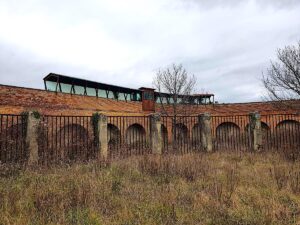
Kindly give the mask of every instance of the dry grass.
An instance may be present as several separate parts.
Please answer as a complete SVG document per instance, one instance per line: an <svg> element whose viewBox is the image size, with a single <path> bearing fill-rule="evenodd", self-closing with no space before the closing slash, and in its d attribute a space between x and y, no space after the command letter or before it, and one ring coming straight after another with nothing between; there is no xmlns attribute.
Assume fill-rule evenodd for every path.
<svg viewBox="0 0 300 225"><path fill-rule="evenodd" d="M129 224L246 224L300 224L300 169L299 162L290 162L276 154L254 154L246 153L241 156L239 154L222 152L209 154L192 154L181 156L148 156L136 157L116 162L106 167L100 166L98 162L61 167L20 170L15 168L10 168L6 171L2 167L0 175L0 224Z"/></svg>

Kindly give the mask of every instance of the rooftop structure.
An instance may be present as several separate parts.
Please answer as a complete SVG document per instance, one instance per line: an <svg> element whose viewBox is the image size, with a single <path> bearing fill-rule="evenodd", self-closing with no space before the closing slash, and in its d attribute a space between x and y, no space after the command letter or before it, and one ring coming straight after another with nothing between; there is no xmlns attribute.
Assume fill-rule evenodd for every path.
<svg viewBox="0 0 300 225"><path fill-rule="evenodd" d="M45 90L50 91L68 93L72 94L99 97L127 101L142 101L147 103L145 110L153 108L154 103L163 103L168 104L172 103L172 98L170 94L166 93L155 92L155 89L143 87L136 89L113 85L91 81L63 75L51 73L44 78ZM195 94L188 96L178 96L179 103L188 98L188 103L197 105L204 104L214 104L214 94Z"/></svg>

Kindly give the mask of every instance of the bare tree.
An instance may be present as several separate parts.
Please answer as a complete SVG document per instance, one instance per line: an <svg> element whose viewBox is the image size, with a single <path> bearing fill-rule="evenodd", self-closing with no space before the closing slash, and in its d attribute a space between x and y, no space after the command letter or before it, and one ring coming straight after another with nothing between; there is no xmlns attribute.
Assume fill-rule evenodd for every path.
<svg viewBox="0 0 300 225"><path fill-rule="evenodd" d="M190 105L190 97L193 92L196 83L196 79L194 75L189 75L184 67L180 64L176 65L177 64L173 64L165 69L158 70L156 76L154 77L153 84L158 92L159 92L159 96L162 109L164 114L170 116L168 111L165 107L163 100L164 99L168 98L169 103L172 107L172 117L181 114L186 114L188 110L187 111L187 106ZM179 105L184 105L184 107L179 107Z"/></svg>
<svg viewBox="0 0 300 225"><path fill-rule="evenodd" d="M187 141L185 132L179 123L177 128L177 115L185 115L190 112L189 107L191 105L193 98L190 98L192 93L193 93L196 82L196 79L194 75L189 75L186 70L181 64L177 65L172 63L172 65L164 69L159 70L154 78L153 83L158 92L162 110L162 113L172 118L172 132L173 140L172 144L174 152L178 150L178 142L184 143ZM162 99L168 100L167 105L165 105ZM171 110L169 110L171 105Z"/></svg>
<svg viewBox="0 0 300 225"><path fill-rule="evenodd" d="M285 48L277 50L277 61L271 61L271 65L268 69L267 74L263 74L262 80L265 88L266 88L268 95L267 99L275 102L277 106L296 109L300 109L299 101L294 101L300 99L300 40L296 46L286 46ZM289 99L291 101L285 101Z"/></svg>

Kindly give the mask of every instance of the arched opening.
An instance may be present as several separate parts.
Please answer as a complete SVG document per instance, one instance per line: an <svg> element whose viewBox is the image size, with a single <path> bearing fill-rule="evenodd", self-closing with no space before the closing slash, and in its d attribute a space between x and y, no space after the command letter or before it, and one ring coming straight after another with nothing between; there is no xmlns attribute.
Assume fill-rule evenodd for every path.
<svg viewBox="0 0 300 225"><path fill-rule="evenodd" d="M118 127L112 124L108 124L107 126L108 144L109 153L111 154L115 154L118 149L119 149L120 145L121 132L120 131Z"/></svg>
<svg viewBox="0 0 300 225"><path fill-rule="evenodd" d="M270 129L268 125L264 122L261 122L261 126L262 132L266 132L270 131ZM248 123L245 127L245 132L249 132L249 125Z"/></svg>
<svg viewBox="0 0 300 225"><path fill-rule="evenodd" d="M281 130L290 131L295 132L293 131L298 131L300 126L300 122L299 122L295 120L284 120L280 122L279 122L276 127L276 130Z"/></svg>
<svg viewBox="0 0 300 225"><path fill-rule="evenodd" d="M281 148L296 150L300 150L300 124L298 121L292 120L284 120L277 124L276 128L275 129L275 136L278 147Z"/></svg>
<svg viewBox="0 0 300 225"><path fill-rule="evenodd" d="M2 130L0 134L0 162L6 163L11 162L15 162L22 161L26 160L27 155L25 145L25 132L24 126L21 125L23 124L16 124Z"/></svg>
<svg viewBox="0 0 300 225"><path fill-rule="evenodd" d="M220 149L231 150L237 149L240 144L241 144L243 140L241 139L240 130L239 126L236 124L232 122L223 122L225 123L221 123L216 129L216 139L215 144L216 149Z"/></svg>
<svg viewBox="0 0 300 225"><path fill-rule="evenodd" d="M261 122L261 126L262 132L269 132L270 131L270 127L264 122Z"/></svg>
<svg viewBox="0 0 300 225"><path fill-rule="evenodd" d="M192 131L192 143L193 147L197 148L197 149L201 147L201 128L199 124L200 123L197 123L193 126Z"/></svg>
<svg viewBox="0 0 300 225"><path fill-rule="evenodd" d="M262 122L261 123L262 139L262 146L266 146L270 144L268 144L270 137L271 133L271 129L270 128L266 123Z"/></svg>
<svg viewBox="0 0 300 225"><path fill-rule="evenodd" d="M58 159L67 160L85 160L93 156L94 156L95 152L90 143L87 130L82 126L78 124L69 124L60 129L57 133L55 139L56 137L57 142L56 146L52 146L53 150L54 158Z"/></svg>
<svg viewBox="0 0 300 225"><path fill-rule="evenodd" d="M165 125L162 124L161 127L161 132L163 144L165 147L168 143L168 131Z"/></svg>
<svg viewBox="0 0 300 225"><path fill-rule="evenodd" d="M131 147L136 148L140 148L145 143L146 139L146 134L145 130L142 125L136 123L131 125L127 128L126 135L127 144Z"/></svg>
<svg viewBox="0 0 300 225"><path fill-rule="evenodd" d="M188 140L188 129L183 123L179 123L175 125L175 139L177 142L178 143L183 143L181 142L186 143Z"/></svg>

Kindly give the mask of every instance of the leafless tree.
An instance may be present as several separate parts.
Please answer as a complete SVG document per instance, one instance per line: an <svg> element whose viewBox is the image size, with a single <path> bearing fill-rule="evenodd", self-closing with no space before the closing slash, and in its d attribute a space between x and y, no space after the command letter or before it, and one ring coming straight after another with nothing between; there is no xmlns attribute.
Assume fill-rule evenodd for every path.
<svg viewBox="0 0 300 225"><path fill-rule="evenodd" d="M158 70L156 76L154 77L153 84L156 89L159 93L160 103L164 114L170 116L168 111L163 103L163 99L167 96L169 97L169 103L172 107L172 116L181 115L187 113L187 108L190 104L190 97L193 92L196 83L196 79L194 75L189 75L184 67L180 64L174 64L164 69ZM185 107L179 107L179 105L183 106Z"/></svg>
<svg viewBox="0 0 300 225"><path fill-rule="evenodd" d="M173 140L172 144L174 152L178 150L178 142L184 141L183 142L187 141L182 127L178 127L177 131L177 115L185 115L191 112L190 108L192 99L190 97L193 92L196 83L196 79L194 75L189 75L186 70L181 64L177 65L172 63L172 65L164 69L159 70L154 78L153 83L155 87L159 94L160 104L161 102L162 113L172 118L172 130ZM168 100L168 104L164 104L162 100L164 98L165 100L167 96ZM171 105L171 110L169 110Z"/></svg>
<svg viewBox="0 0 300 225"><path fill-rule="evenodd" d="M282 49L277 49L277 61L271 61L270 69L268 67L267 73L263 75L262 81L266 89L268 94L267 99L275 102L277 106L283 107L287 108L300 109L300 104L298 100L300 99L300 40L297 45L287 46Z"/></svg>

